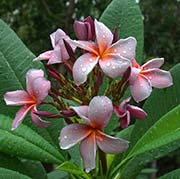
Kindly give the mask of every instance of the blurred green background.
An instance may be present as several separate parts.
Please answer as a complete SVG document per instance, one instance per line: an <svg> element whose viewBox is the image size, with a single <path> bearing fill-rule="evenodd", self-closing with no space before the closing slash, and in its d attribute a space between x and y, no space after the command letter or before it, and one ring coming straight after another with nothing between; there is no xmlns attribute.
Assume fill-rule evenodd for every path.
<svg viewBox="0 0 180 179"><path fill-rule="evenodd" d="M37 55L47 50L51 49L51 45L49 35L58 28L61 28L73 38L74 38L73 30L72 26L75 19L82 19L88 16L91 16L98 19L103 11L112 0L40 0L0 0L0 16L18 35L31 51ZM144 43L144 62L153 57L164 57L166 63L164 67L168 69L179 62L180 57L180 0L145 0L135 1L139 3L144 21L144 34L145 38ZM172 170L172 169L179 168L180 160L179 152L175 151L167 156L155 162L155 168L157 168L157 176ZM148 166L151 167L153 163Z"/></svg>

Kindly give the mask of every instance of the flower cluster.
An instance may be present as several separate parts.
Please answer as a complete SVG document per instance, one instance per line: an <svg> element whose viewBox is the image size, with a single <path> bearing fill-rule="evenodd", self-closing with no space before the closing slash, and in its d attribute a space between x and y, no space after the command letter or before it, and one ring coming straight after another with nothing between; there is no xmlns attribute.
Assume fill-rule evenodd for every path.
<svg viewBox="0 0 180 179"><path fill-rule="evenodd" d="M107 135L102 130L107 126L113 112L115 113L120 122L120 127L125 128L129 126L131 117L140 119L144 119L148 114L139 107L131 104L133 98L135 103L145 100L151 93L152 87L159 88L164 88L172 85L172 78L169 72L159 69L164 62L164 58L156 58L149 61L141 66L135 61L137 40L133 37L129 37L125 39L118 39L117 29L113 33L102 23L89 17L82 21L75 21L74 26L75 35L79 40L72 40L63 30L59 29L50 35L52 46L52 50L47 51L39 55L34 61L39 61L43 60L48 74L48 80L45 79L43 71L38 69L32 69L28 71L26 76L27 90L19 90L5 93L4 98L7 105L22 105L22 107L17 113L12 125L12 130L16 129L30 110L32 121L41 127L48 127L51 123L40 118L44 117L51 119L52 118L64 118L67 124L62 130L59 139L61 149L68 149L78 143L80 143L80 152L83 159L86 172L88 172L95 168L96 158L96 153L97 149L107 153L115 154L123 151L128 148L128 141ZM38 111L37 107L42 104L48 104L58 109L59 113L55 114L44 111ZM68 74L65 75L58 70L60 64L66 68ZM129 86L132 98L124 95ZM53 101L45 101L46 95L52 97ZM70 105L70 101L73 102L74 106ZM98 96L100 94L103 96Z"/></svg>

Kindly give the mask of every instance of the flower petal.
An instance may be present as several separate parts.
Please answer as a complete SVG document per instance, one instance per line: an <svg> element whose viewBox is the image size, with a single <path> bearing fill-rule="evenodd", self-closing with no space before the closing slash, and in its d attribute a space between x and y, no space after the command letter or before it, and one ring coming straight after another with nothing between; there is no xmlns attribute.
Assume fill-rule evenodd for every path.
<svg viewBox="0 0 180 179"><path fill-rule="evenodd" d="M129 37L125 39L121 39L119 40L115 43L109 48L107 53L117 54L121 56L130 60L133 60L135 58L136 46L137 42L135 38L133 37Z"/></svg>
<svg viewBox="0 0 180 179"><path fill-rule="evenodd" d="M130 112L128 111L126 111L125 115L120 117L120 124L122 128L127 128L130 123Z"/></svg>
<svg viewBox="0 0 180 179"><path fill-rule="evenodd" d="M143 75L139 75L136 80L133 84L130 84L130 88L132 96L136 102L137 102L141 101L145 99L151 94L152 90L151 84L149 80Z"/></svg>
<svg viewBox="0 0 180 179"><path fill-rule="evenodd" d="M78 47L87 51L95 54L98 55L99 53L98 54L98 49L97 44L93 43L95 42L89 41L76 40L72 41L73 44Z"/></svg>
<svg viewBox="0 0 180 179"><path fill-rule="evenodd" d="M145 70L153 68L159 68L163 65L164 61L164 58L155 58L151 60L150 60L143 65L142 66L143 70Z"/></svg>
<svg viewBox="0 0 180 179"><path fill-rule="evenodd" d="M27 90L30 95L33 95L33 91L32 87L33 83L34 80L39 77L43 77L44 75L44 74L43 70L31 69L26 73L26 86Z"/></svg>
<svg viewBox="0 0 180 179"><path fill-rule="evenodd" d="M149 70L143 71L143 75L144 75L150 80L153 87L158 88L163 88L171 86L173 84L172 80L172 76L171 76L170 72L158 69L153 69Z"/></svg>
<svg viewBox="0 0 180 179"><path fill-rule="evenodd" d="M103 129L107 124L109 121L111 117L113 109L113 106L111 101L108 97L104 96L96 96L90 101L89 108L89 115L88 117L90 121L92 126L99 129Z"/></svg>
<svg viewBox="0 0 180 179"><path fill-rule="evenodd" d="M85 168L87 173L91 171L91 170L95 168L96 164L96 146L95 133L93 132L92 134L87 137L81 142L80 147L80 152L83 159Z"/></svg>
<svg viewBox="0 0 180 179"><path fill-rule="evenodd" d="M99 49L99 53L102 54L111 44L113 39L113 35L111 31L101 22L98 22L96 19L95 22L95 29L96 37Z"/></svg>
<svg viewBox="0 0 180 179"><path fill-rule="evenodd" d="M15 130L22 122L28 112L29 111L35 106L32 105L26 105L21 108L20 109L16 114L15 118L14 118L11 130Z"/></svg>
<svg viewBox="0 0 180 179"><path fill-rule="evenodd" d="M138 119L143 119L147 117L147 113L142 109L136 106L132 105L128 105L127 108L127 109L130 113L131 116Z"/></svg>
<svg viewBox="0 0 180 179"><path fill-rule="evenodd" d="M87 122L89 123L88 114L89 108L90 107L85 105L83 106L76 107L70 106L71 110L72 109L77 113L79 117L83 119Z"/></svg>
<svg viewBox="0 0 180 179"><path fill-rule="evenodd" d="M36 58L32 61L45 60L46 60L51 58L53 53L53 50L48 50L50 51L47 51L41 54Z"/></svg>
<svg viewBox="0 0 180 179"><path fill-rule="evenodd" d="M98 131L96 135L96 141L98 146L103 152L112 154L116 154L120 152L122 152L128 148L128 144L129 142L125 140L114 137L107 135L100 131Z"/></svg>
<svg viewBox="0 0 180 179"><path fill-rule="evenodd" d="M61 52L61 50L59 46L56 46L53 51L51 57L50 56L49 60L47 64L49 65L51 64L62 63L63 62Z"/></svg>
<svg viewBox="0 0 180 179"><path fill-rule="evenodd" d="M50 35L50 37L53 48L55 48L55 47L58 43L59 41L63 39L67 39L68 37L64 31L60 29L58 29Z"/></svg>
<svg viewBox="0 0 180 179"><path fill-rule="evenodd" d="M5 93L4 98L5 101L7 105L12 105L17 106L27 104L33 103L34 102L33 100L26 91L22 90L15 90L17 91L7 92Z"/></svg>
<svg viewBox="0 0 180 179"><path fill-rule="evenodd" d="M49 127L51 124L51 122L42 120L39 116L34 113L34 112L38 110L33 109L31 112L31 118L32 120L37 126L42 127Z"/></svg>
<svg viewBox="0 0 180 179"><path fill-rule="evenodd" d="M130 65L130 61L128 59L121 57L123 56L113 55L110 55L103 57L103 59L100 59L99 62L101 68L105 74L112 78L119 77L117 76L122 76L122 75Z"/></svg>
<svg viewBox="0 0 180 179"><path fill-rule="evenodd" d="M90 127L84 124L71 124L67 126L62 129L61 132L59 139L60 141L60 145L61 149L68 149L88 136L91 132Z"/></svg>
<svg viewBox="0 0 180 179"><path fill-rule="evenodd" d="M89 53L86 53L84 54L77 59L73 67L73 75L74 81L76 85L79 85L85 82L87 78L87 75L92 71L94 67L97 63L98 62L98 58L95 56Z"/></svg>
<svg viewBox="0 0 180 179"><path fill-rule="evenodd" d="M36 98L37 102L37 104L40 104L46 97L48 94L49 89L50 91L51 86L50 81L49 81L42 77L38 77L40 78L37 78L33 81L31 85L33 94Z"/></svg>

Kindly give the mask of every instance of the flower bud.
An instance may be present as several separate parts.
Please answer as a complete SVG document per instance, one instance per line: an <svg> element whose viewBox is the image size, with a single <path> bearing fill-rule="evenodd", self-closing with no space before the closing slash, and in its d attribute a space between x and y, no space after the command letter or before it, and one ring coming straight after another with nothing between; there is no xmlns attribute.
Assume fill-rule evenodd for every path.
<svg viewBox="0 0 180 179"><path fill-rule="evenodd" d="M95 29L94 22L90 16L88 16L83 22L75 20L74 25L74 29L76 37L80 40L94 40L95 38Z"/></svg>

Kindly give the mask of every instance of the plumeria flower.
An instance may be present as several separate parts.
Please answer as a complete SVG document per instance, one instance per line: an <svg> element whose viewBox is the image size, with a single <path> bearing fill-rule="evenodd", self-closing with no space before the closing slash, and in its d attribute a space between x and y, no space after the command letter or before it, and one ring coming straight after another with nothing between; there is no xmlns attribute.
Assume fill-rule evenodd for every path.
<svg viewBox="0 0 180 179"><path fill-rule="evenodd" d="M74 25L74 31L76 35L76 37L80 40L94 40L95 38L95 31L94 22L93 20L89 15L83 22L75 20Z"/></svg>
<svg viewBox="0 0 180 179"><path fill-rule="evenodd" d="M50 122L44 121L39 118L40 117L35 114L36 111L37 113L37 107L45 98L48 94L48 92L50 88L50 82L44 78L44 73L42 70L32 69L27 72L26 77L26 81L27 91L23 90L18 90L10 92L5 93L4 98L5 101L7 105L17 106L21 106L22 105L21 109L18 111L13 121L12 128L12 130L15 130L22 122L28 112L31 111L31 117L34 123L41 127L48 127L50 124Z"/></svg>
<svg viewBox="0 0 180 179"><path fill-rule="evenodd" d="M74 80L76 85L79 85L85 82L87 78L87 76L93 69L98 62L101 68L105 74L112 78L122 75L127 68L127 67L131 65L131 60L133 60L135 56L136 40L135 38L131 37L125 39L121 39L116 42L117 43L112 44L113 39L113 35L109 29L102 23L95 20L95 25L96 43L91 41L84 41L80 40L78 41L74 41L75 45L87 51L89 51L88 52L79 57L76 61L73 67L73 74Z"/></svg>
<svg viewBox="0 0 180 179"><path fill-rule="evenodd" d="M133 117L139 119L143 119L147 117L147 113L145 111L138 107L133 105L127 104L130 102L131 98L132 97L130 97L126 99L121 102L119 106L114 106L114 111L116 114L120 119L121 127L124 128L128 127L128 126L130 122L130 117Z"/></svg>
<svg viewBox="0 0 180 179"><path fill-rule="evenodd" d="M71 41L72 41L68 35L66 35L64 31L60 29L57 29L57 31L51 34L50 37L53 49L45 52L41 54L36 58L32 61L43 60L48 60L48 64L62 63L64 61L69 59L70 57L68 53L63 40L67 40L65 41L69 44L73 51L75 51L76 46L72 44Z"/></svg>
<svg viewBox="0 0 180 179"><path fill-rule="evenodd" d="M159 88L163 88L171 86L173 84L172 79L170 72L158 69L162 66L163 62L164 64L164 59L162 58L156 58L149 61L143 65L141 66L137 63L135 59L133 60L130 78L129 77L129 82L130 86L131 94L136 102L137 102L141 101L145 99L150 95L152 91L152 87Z"/></svg>
<svg viewBox="0 0 180 179"><path fill-rule="evenodd" d="M81 142L80 147L80 152L83 159L85 168L87 173L88 172L95 168L96 151L97 147L98 146L103 152L107 153L111 153L113 154L121 152L127 149L128 147L128 141L127 141L113 137L107 135L102 132L103 128L106 127L111 117L113 109L112 103L110 99L105 96L97 96L93 98L88 106L72 107L73 110L83 119L86 124L71 124L63 128L60 135L60 147L63 149L68 149L70 148L79 142Z"/></svg>

